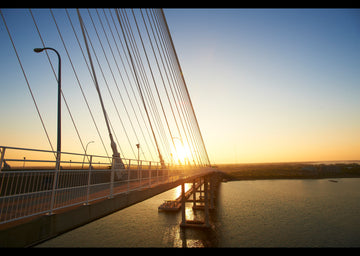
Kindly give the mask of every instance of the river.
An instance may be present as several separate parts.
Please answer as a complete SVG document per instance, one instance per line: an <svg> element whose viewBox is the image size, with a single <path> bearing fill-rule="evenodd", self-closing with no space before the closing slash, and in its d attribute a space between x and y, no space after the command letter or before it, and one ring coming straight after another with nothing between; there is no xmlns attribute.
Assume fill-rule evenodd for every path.
<svg viewBox="0 0 360 256"><path fill-rule="evenodd" d="M206 229L180 228L181 212L158 212L157 208L164 200L176 198L180 192L180 186L142 202L112 214L35 246L38 247L360 247L360 178L337 178L339 179L273 180L233 181L220 184L216 201L216 209L211 213L212 229ZM203 219L203 212L198 210L194 213L191 203L186 203L186 211L187 219Z"/></svg>

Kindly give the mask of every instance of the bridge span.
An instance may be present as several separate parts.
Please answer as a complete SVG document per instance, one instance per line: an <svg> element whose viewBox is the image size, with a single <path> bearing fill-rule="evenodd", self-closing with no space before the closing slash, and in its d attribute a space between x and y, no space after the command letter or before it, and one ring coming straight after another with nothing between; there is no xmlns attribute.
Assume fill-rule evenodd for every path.
<svg viewBox="0 0 360 256"><path fill-rule="evenodd" d="M162 9L88 9L28 10L14 11L0 9L0 18L5 29L1 35L9 38L5 51L12 49L20 68L16 71L9 69L8 73L22 72L24 80L18 82L19 76L8 76L6 84L12 85L24 83L29 92L51 151L47 150L0 146L0 246L24 247L32 245L178 186L187 183L200 183L204 194L204 209L206 213L211 205L211 177L217 173L211 166L201 131L164 13ZM40 98L35 92L50 88L50 80L57 83L57 146L55 151L48 132L48 124L43 117L53 115L47 101L45 109L38 106L51 95ZM22 126L23 135L13 137L26 138L27 144L22 141L12 142L16 145L35 145L44 148L38 133L27 133L26 122ZM96 151L105 156L87 154L87 147L94 139L99 142ZM69 115L64 121L72 124L74 131L62 125L62 106L63 102ZM54 68L54 60L48 56L48 51L56 53L58 73ZM196 225L186 220L183 212L182 226ZM29 120L30 117L16 114L18 120ZM209 227L208 214L206 218L200 226ZM37 58L26 53L33 48ZM64 148L84 154L68 153ZM40 64L46 53L48 61ZM21 30L34 31L25 35ZM138 159L130 159L123 156L132 156ZM13 112L6 109L4 115ZM145 159L159 159L155 161L140 160ZM107 134L109 141L103 141ZM182 206L186 203L183 195ZM30 46L30 42L40 42ZM74 99L68 101L68 96ZM22 40L18 37L20 32Z"/></svg>
<svg viewBox="0 0 360 256"><path fill-rule="evenodd" d="M49 169L24 165L36 162L40 164L40 160L23 159L15 157L14 151L30 151L38 153L54 153L50 151L8 147L1 147L1 159L0 180L1 184L0 203L0 247L27 247L48 239L142 201L180 185L184 188L185 183L201 182L205 187L211 179L210 177L219 173L216 169L209 167L183 166L168 166L164 168L160 163L129 159L122 159L124 163L124 169L116 169L104 159L95 163L90 161L101 156L75 154L62 152L64 160L59 164L52 160L41 160L42 163L53 164L60 169ZM191 226L190 222L186 221L183 214L182 226ZM206 220L200 225L209 226L208 214L206 214ZM73 161L66 160L65 154L72 156ZM205 201L208 202L207 196L210 193L205 193ZM87 161L78 161L86 157ZM206 202L204 207L209 207ZM9 157L4 153L8 153Z"/></svg>

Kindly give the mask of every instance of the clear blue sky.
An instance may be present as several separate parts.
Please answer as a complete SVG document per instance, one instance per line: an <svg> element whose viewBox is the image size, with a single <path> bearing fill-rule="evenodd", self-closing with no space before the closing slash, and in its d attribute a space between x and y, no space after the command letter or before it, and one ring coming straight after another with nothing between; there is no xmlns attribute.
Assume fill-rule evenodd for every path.
<svg viewBox="0 0 360 256"><path fill-rule="evenodd" d="M360 159L360 9L168 9L164 9L165 14L210 158L212 163L346 160ZM39 148L48 147L47 142L3 23L0 21L0 90L1 94L0 107L1 122L0 145ZM11 10L3 9L9 28L14 32L15 40L41 110L44 114L50 135L55 146L56 125L56 103L51 97L57 95L53 77L46 79L43 74L52 72L46 64L46 57L31 52L34 47L41 47L41 41L34 35L36 31L27 10ZM43 23L41 29L48 32L45 40L54 46L60 45L59 40L51 36L53 24ZM68 140L77 141L68 117L64 117L64 131L69 130ZM64 86L64 93L71 96L68 100L77 106L77 101L81 96L79 92L69 93L71 89ZM70 143L64 143L64 150L81 152L80 147L76 148ZM84 141L94 140L83 126ZM49 14L34 9L38 19ZM75 115L82 116L80 104ZM64 67L63 72L71 72L69 67ZM64 85L67 78L64 74Z"/></svg>
<svg viewBox="0 0 360 256"><path fill-rule="evenodd" d="M216 162L255 162L358 159L360 154L360 11L343 9L263 9L206 9L184 10L172 9L165 12L202 129L210 156Z"/></svg>

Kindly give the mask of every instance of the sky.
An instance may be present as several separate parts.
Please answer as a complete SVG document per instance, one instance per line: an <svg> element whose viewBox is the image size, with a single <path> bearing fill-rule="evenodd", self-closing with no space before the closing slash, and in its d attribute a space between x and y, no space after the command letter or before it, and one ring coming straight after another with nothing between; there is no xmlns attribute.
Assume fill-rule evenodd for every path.
<svg viewBox="0 0 360 256"><path fill-rule="evenodd" d="M191 98L209 157L212 164L234 163L360 160L360 9L163 9ZM7 146L49 149L48 143L4 25L1 19L0 26L0 112L1 118L0 145ZM56 146L56 81L42 74L52 72L49 66L45 66L46 57L33 53L32 48L41 47L41 40L33 36L36 32L35 28L25 22L32 19L28 11L4 9L3 13L11 30L40 109L44 116L50 137ZM64 114L63 149L69 151L81 152L81 148L77 146L73 128L67 128L71 120ZM77 106L80 95L79 91L67 94L77 117L88 115L81 112L83 107ZM86 142L94 139L83 123L79 127ZM33 10L37 18L47 15L38 10ZM98 140L88 146L95 153ZM50 31L51 25L42 24L42 31ZM47 40L54 45L60 43L49 36ZM70 67L63 67L64 75ZM64 86L63 91L73 90Z"/></svg>
<svg viewBox="0 0 360 256"><path fill-rule="evenodd" d="M210 159L217 163L228 162L267 162L359 159L360 149L360 26L360 11L341 9L289 9L225 9L217 10L211 9L177 10L165 10L167 19L192 98L209 154Z"/></svg>

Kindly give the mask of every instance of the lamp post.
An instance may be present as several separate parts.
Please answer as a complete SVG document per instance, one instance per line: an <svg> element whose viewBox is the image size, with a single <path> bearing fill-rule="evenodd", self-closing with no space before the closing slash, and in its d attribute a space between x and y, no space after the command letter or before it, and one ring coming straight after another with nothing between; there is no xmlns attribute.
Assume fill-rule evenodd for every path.
<svg viewBox="0 0 360 256"><path fill-rule="evenodd" d="M136 144L136 146L138 150L138 162L140 160L139 156L140 144Z"/></svg>
<svg viewBox="0 0 360 256"><path fill-rule="evenodd" d="M55 52L57 54L58 58L58 104L57 123L57 145L56 168L57 170L60 166L61 143L61 59L60 55L54 48L46 47L44 48L33 48L34 52L39 53L43 51L44 50L51 50Z"/></svg>
<svg viewBox="0 0 360 256"><path fill-rule="evenodd" d="M89 141L86 146L85 149L85 153L83 159L82 168L83 168L85 157L87 150L87 148L90 143L94 143L94 141Z"/></svg>
<svg viewBox="0 0 360 256"><path fill-rule="evenodd" d="M138 179L140 177L140 182L141 180L140 165L140 160L139 156L140 144L136 144L136 146L138 150ZM140 173L140 176L139 175Z"/></svg>

